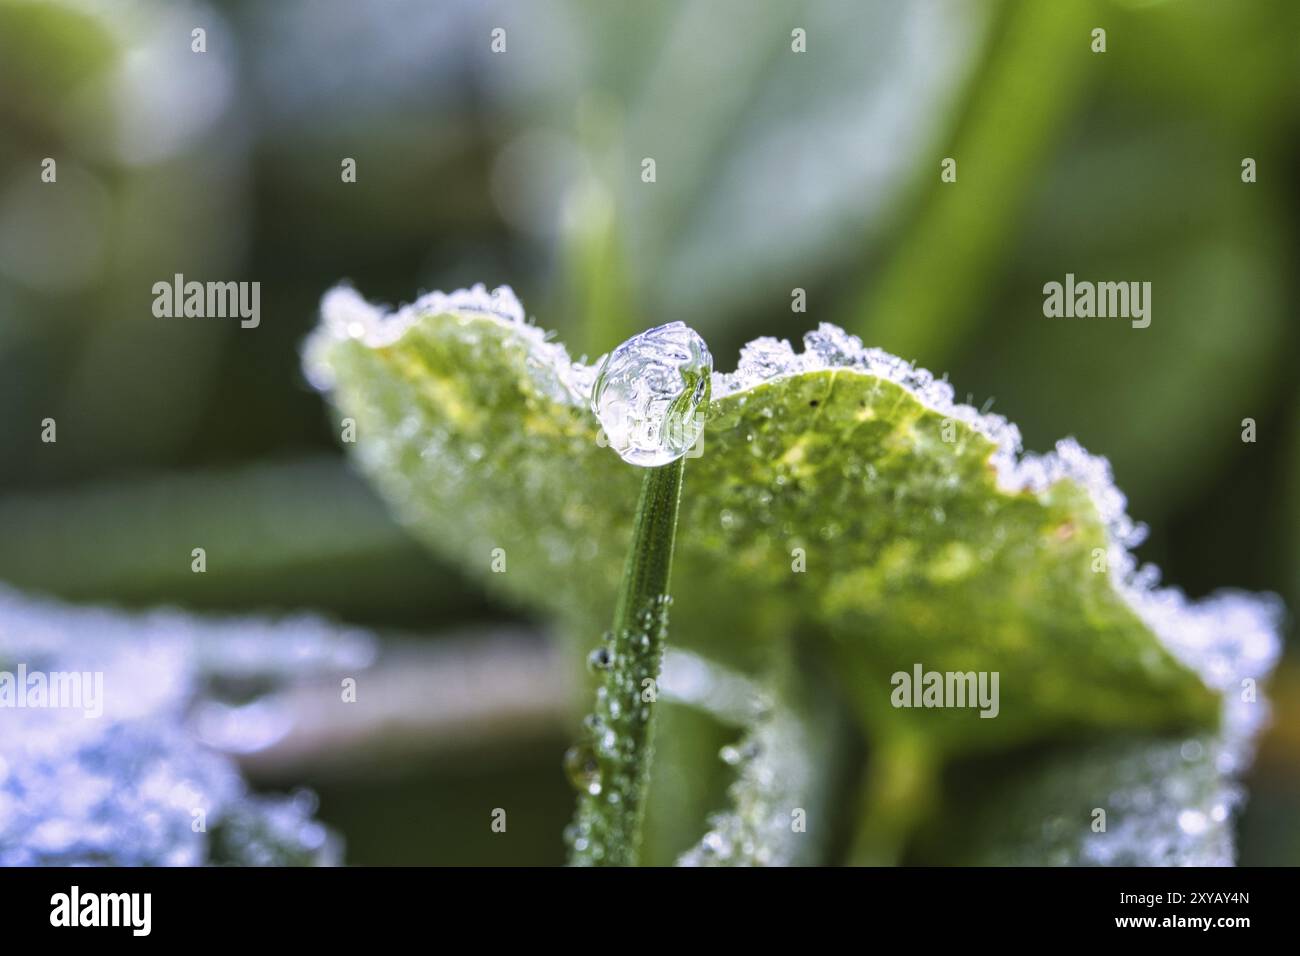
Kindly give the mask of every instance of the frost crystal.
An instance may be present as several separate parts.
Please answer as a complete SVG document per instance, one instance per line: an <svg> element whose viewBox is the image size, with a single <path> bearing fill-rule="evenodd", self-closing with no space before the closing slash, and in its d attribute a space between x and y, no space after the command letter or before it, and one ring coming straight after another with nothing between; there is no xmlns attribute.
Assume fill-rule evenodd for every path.
<svg viewBox="0 0 1300 956"><path fill-rule="evenodd" d="M806 816L820 817L825 813L826 769L833 765L834 732L827 733L828 713L817 708L780 688L754 682L716 664L686 652L674 651L665 660L663 687L670 699L700 708L727 723L736 723L748 728L738 743L721 748L720 759L735 770L736 778L728 789L731 808L709 815L705 835L677 859L678 866L802 866L818 859L825 847L819 838L806 832Z"/></svg>
<svg viewBox="0 0 1300 956"><path fill-rule="evenodd" d="M535 368L552 397L585 405L594 380L594 369L572 362L563 346L549 342L542 330L526 322L524 309L511 288L503 286L489 292L482 283L450 293L432 292L392 313L370 304L349 285L340 285L326 293L321 304L322 325L304 345L304 371L312 386L323 391L333 387L333 376L324 353L330 339L355 339L372 348L394 344L424 316L447 314L468 317L489 317L513 327L528 343L536 359Z"/></svg>

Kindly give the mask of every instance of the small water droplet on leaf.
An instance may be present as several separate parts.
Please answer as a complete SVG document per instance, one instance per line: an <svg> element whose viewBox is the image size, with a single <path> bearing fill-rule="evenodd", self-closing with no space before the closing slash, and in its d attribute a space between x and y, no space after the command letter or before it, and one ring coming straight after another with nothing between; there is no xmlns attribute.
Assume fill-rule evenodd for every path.
<svg viewBox="0 0 1300 956"><path fill-rule="evenodd" d="M576 789L594 796L600 794L602 789L600 765L592 747L587 744L580 744L569 748L564 757L564 768L570 782Z"/></svg>
<svg viewBox="0 0 1300 956"><path fill-rule="evenodd" d="M612 653L608 647L598 647L589 654L587 660L588 669L593 673L598 672L605 671L611 668L613 663L613 657Z"/></svg>

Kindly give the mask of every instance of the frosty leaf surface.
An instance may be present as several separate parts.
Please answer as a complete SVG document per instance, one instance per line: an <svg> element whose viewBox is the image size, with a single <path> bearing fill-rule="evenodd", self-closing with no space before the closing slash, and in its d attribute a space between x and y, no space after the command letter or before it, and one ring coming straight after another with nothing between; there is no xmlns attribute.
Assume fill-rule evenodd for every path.
<svg viewBox="0 0 1300 956"><path fill-rule="evenodd" d="M1100 728L1162 729L1215 724L1217 700L1196 671L1196 650L1178 647L1169 599L1136 574L1126 545L1138 538L1103 462L1066 441L1049 457L1020 456L1014 427L953 403L948 385L825 325L798 355L785 343L762 339L746 348L737 373L717 375L702 457L688 461L677 558L675 643L733 662L757 663L772 633L799 632L837 661L845 692L868 728L916 722L935 740L988 744ZM326 296L323 325L308 345L307 372L358 425L357 459L418 535L510 599L554 613L595 634L615 592L637 478L600 440L598 423L586 407L594 373L523 320L522 308L509 290L436 294L387 317L345 287ZM1001 700L997 720L981 720L972 709L897 709L890 704L891 675L919 664L933 671L999 671ZM507 555L507 573L490 573L494 548Z"/></svg>
<svg viewBox="0 0 1300 956"><path fill-rule="evenodd" d="M814 865L827 857L839 762L837 750L844 741L833 703L818 692L816 682L786 659L763 684L738 687L739 678L684 652L676 652L665 665L664 690L678 700L713 712L726 722L744 727L744 733L721 748L717 757L734 772L726 809L709 814L704 834L676 860L680 866L769 866Z"/></svg>
<svg viewBox="0 0 1300 956"><path fill-rule="evenodd" d="M1254 692L1254 685L1272 671L1279 650L1275 636L1284 612L1280 602L1228 591L1216 594L1189 611L1186 626L1192 634L1229 625L1241 638L1233 660L1221 659L1203 672L1221 695L1221 719L1216 730L1174 735L1117 735L1109 740L1027 753L1014 753L999 761L958 765L945 784L949 813L939 815L944 822L918 851L918 862L955 862L988 865L1228 866L1236 861L1232 819L1245 801L1245 790L1236 778L1253 759L1253 738L1270 711L1268 703Z"/></svg>
<svg viewBox="0 0 1300 956"><path fill-rule="evenodd" d="M1276 650L1276 627L1265 604L1244 595L1237 603L1190 603L1130 554L1144 532L1129 519L1107 464L1066 439L1045 456L1023 454L1014 425L954 402L948 383L824 324L796 351L786 342L762 338L743 349L736 373L715 373L701 456L687 459L675 564L673 644L750 675L763 673L787 637L822 662L867 738L895 754L917 745L916 766L941 766L947 756L1126 734L1221 733L1222 699ZM329 293L304 358L308 376L357 427L356 459L403 521L433 549L509 601L554 615L593 647L616 593L639 477L606 444L588 402L599 361L581 365L526 319L509 289L436 293L389 314L344 286ZM976 707L895 707L893 676L924 672L997 672L1000 692L995 719L981 718Z"/></svg>
<svg viewBox="0 0 1300 956"><path fill-rule="evenodd" d="M26 708L7 700L0 710L0 865L321 865L341 861L341 840L315 818L316 797L305 790L288 796L262 796L249 791L230 754L251 752L271 744L291 728L292 716L262 702L261 691L315 675L354 671L367 665L375 650L368 635L308 616L288 618L204 618L169 610L135 614L33 598L0 585L0 694L14 695L20 674L27 676ZM58 675L77 675L77 699L60 697L61 706L35 705L36 673L48 689Z"/></svg>

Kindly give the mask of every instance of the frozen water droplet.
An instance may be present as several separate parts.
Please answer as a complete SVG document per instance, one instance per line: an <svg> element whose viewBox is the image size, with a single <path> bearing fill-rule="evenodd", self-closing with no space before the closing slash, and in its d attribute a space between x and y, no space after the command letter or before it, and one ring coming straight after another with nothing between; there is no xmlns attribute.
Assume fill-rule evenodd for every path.
<svg viewBox="0 0 1300 956"><path fill-rule="evenodd" d="M742 757L740 749L736 746L728 745L721 748L719 755L722 761L729 766L735 766L741 763Z"/></svg>
<svg viewBox="0 0 1300 956"><path fill-rule="evenodd" d="M721 853L725 848L725 841L721 834L711 831L703 838L702 842L705 849L711 853Z"/></svg>
<svg viewBox="0 0 1300 956"><path fill-rule="evenodd" d="M747 387L791 373L798 369L797 359L789 342L768 337L764 337L755 340L742 347L736 373L733 375L740 387Z"/></svg>
<svg viewBox="0 0 1300 956"><path fill-rule="evenodd" d="M861 340L838 327L828 323L821 323L816 331L808 333L803 337L807 351L815 355L828 367L845 366L852 365L856 358L861 355L863 350Z"/></svg>
<svg viewBox="0 0 1300 956"><path fill-rule="evenodd" d="M675 322L646 331L615 348L602 363L592 391L591 406L600 421L611 446L627 462L645 467L661 466L681 458L695 444L703 429L711 386L712 358L702 338L682 322Z"/></svg>
<svg viewBox="0 0 1300 956"><path fill-rule="evenodd" d="M613 663L613 658L612 653L608 647L601 646L590 652L587 659L588 669L593 672L605 671L611 668Z"/></svg>
<svg viewBox="0 0 1300 956"><path fill-rule="evenodd" d="M600 767L594 750L588 744L579 744L569 749L564 756L564 769L572 785L577 789L594 796L600 794L602 789Z"/></svg>

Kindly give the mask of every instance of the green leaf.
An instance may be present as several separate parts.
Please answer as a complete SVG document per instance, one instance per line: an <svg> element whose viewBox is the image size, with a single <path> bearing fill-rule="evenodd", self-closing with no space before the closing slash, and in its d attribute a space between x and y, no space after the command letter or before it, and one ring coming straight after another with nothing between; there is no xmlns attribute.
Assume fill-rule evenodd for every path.
<svg viewBox="0 0 1300 956"><path fill-rule="evenodd" d="M917 766L939 766L951 753L1000 750L1030 742L1217 727L1222 689L1237 680L1233 621L1206 614L1192 622L1181 595L1152 589L1150 572L1136 573L1127 546L1137 539L1106 465L1067 440L1047 457L1019 456L1018 433L999 418L953 404L947 384L823 325L798 356L786 344L764 339L747 347L736 375L715 375L710 421L682 503L675 567L673 643L753 675L765 671L788 636L827 668L867 738L887 752L925 751ZM435 294L387 318L346 288L330 292L305 358L309 374L358 425L357 459L415 534L509 600L556 615L594 645L613 603L628 538L636 477L602 442L586 401L593 373L528 324L509 289L488 295L482 288L447 296ZM891 702L892 675L917 667L938 672L998 672L1000 695L996 719L982 719L976 708L898 708ZM494 548L506 555L505 573L491 573Z"/></svg>
<svg viewBox="0 0 1300 956"><path fill-rule="evenodd" d="M722 719L738 720L745 729L743 737L721 749L722 761L734 770L735 778L728 791L730 808L709 815L706 832L677 862L686 866L811 865L825 859L835 829L830 823L846 734L832 701L819 693L819 685L810 671L796 666L792 657L783 655L763 685L749 685L747 697L732 701L728 715L726 685L737 683L738 677L678 651L665 663L664 686L670 694L676 693L674 681L694 692L678 697L713 711Z"/></svg>
<svg viewBox="0 0 1300 956"><path fill-rule="evenodd" d="M1107 865L1140 866L1181 865L1220 866L1235 862L1230 817L1242 797L1236 788L1226 787L1213 759L1222 749L1209 734L1186 739L1125 741L1054 754L1033 762L999 782L997 796L987 793L976 803L978 818L959 854L966 862L986 865Z"/></svg>
<svg viewBox="0 0 1300 956"><path fill-rule="evenodd" d="M768 294L780 297L877 243L911 181L929 173L930 158L993 17L979 5L766 3L727 0L698 6L646 8L631 23L625 10L583 11L563 28L597 53L586 69L513 95L527 97L529 117L541 127L563 130L571 126L575 101L604 116L606 129L579 137L596 181L614 206L615 238L605 248L623 248L632 302L641 316L672 315L708 335L721 336L736 326L731 320ZM657 178L651 189L641 181L639 164L646 155L657 160ZM805 30L808 53L792 51L792 28ZM781 168L785 189L772 190L771 170ZM629 327L602 342L605 348L637 330ZM633 144L656 144L653 150L632 153ZM553 29L555 18L547 15L537 29ZM940 55L914 56L921 46Z"/></svg>
<svg viewBox="0 0 1300 956"><path fill-rule="evenodd" d="M885 270L867 275L863 287L846 309L845 323L887 346L910 354L937 355L969 334L976 307L993 278L1004 247L1020 215L1025 180L1046 164L1045 158L1087 84L1090 68L1096 72L1095 57L1078 38L1087 34L1094 14L1085 4L1069 3L1006 6L970 87L969 98L943 155L960 158L961 182L977 181L978 189L953 189L936 184L938 172L929 167L930 178L918 187L917 208ZM1044 82L1026 86L1025 75L1041 76Z"/></svg>
<svg viewBox="0 0 1300 956"><path fill-rule="evenodd" d="M1220 726L1216 731L1167 736L1116 734L1103 741L1052 748L1021 748L999 755L956 759L945 770L943 783L923 797L935 805L922 810L928 825L913 828L922 836L910 850L908 861L924 864L957 862L984 865L1232 865L1235 855L1231 817L1244 801L1244 789L1233 779L1250 761L1254 736L1269 710L1254 686L1273 668L1278 650L1276 635L1284 612L1280 601L1224 591L1185 611L1182 623L1189 635L1228 630L1236 635L1234 658L1220 658L1206 673L1223 694Z"/></svg>
<svg viewBox="0 0 1300 956"><path fill-rule="evenodd" d="M72 600L140 605L175 602L201 608L310 607L354 617L403 621L435 607L442 619L471 610L475 592L437 563L394 522L366 486L336 458L311 458L178 473L136 474L128 480L100 480L79 486L0 496L0 581ZM206 574L193 574L191 550L203 546L209 559Z"/></svg>

